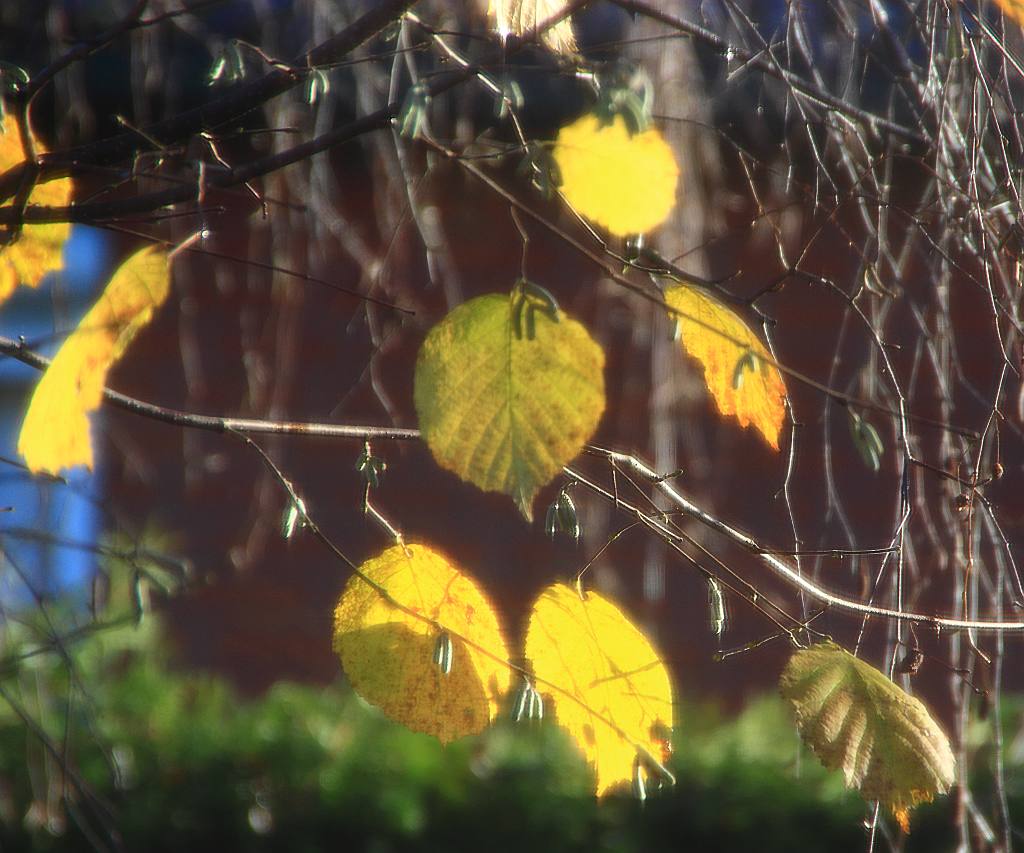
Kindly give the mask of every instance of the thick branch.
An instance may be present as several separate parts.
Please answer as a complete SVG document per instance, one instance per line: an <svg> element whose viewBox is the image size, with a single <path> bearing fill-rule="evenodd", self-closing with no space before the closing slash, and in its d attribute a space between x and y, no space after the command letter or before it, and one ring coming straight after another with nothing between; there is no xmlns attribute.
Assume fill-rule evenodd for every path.
<svg viewBox="0 0 1024 853"><path fill-rule="evenodd" d="M259 106L302 82L311 68L336 63L400 17L416 0L379 0L371 9L343 30L293 61L289 68L276 68L254 81L240 85L218 98L143 129L145 136L166 144L181 141L204 129L214 129L240 118ZM74 164L109 164L123 161L132 155L145 140L137 132L129 132L64 151L50 153L39 158L40 179L44 180L68 175ZM25 163L10 170L0 178L0 201L9 198L19 185Z"/></svg>
<svg viewBox="0 0 1024 853"><path fill-rule="evenodd" d="M294 163L365 134L388 126L397 110L396 105L389 105L369 115L327 132L313 139L281 152L256 159L234 168L219 170L209 169L205 176L205 185L187 183L133 197L62 207L28 207L23 212L9 207L0 208L0 225L42 222L100 222L134 214L148 213L175 204L197 199L203 190L236 186Z"/></svg>
<svg viewBox="0 0 1024 853"><path fill-rule="evenodd" d="M387 128L397 115L401 105L394 102L374 112L283 151L249 161L236 167L221 169L211 168L206 171L203 184L180 183L172 187L133 197L61 207L32 206L22 209L15 207L0 207L0 225L48 222L101 222L135 214L149 213L164 207L196 199L207 189L237 186L290 165L374 131ZM471 67L450 75L439 75L430 83L429 92L433 98L473 76L478 69ZM6 177L0 180L1 191Z"/></svg>

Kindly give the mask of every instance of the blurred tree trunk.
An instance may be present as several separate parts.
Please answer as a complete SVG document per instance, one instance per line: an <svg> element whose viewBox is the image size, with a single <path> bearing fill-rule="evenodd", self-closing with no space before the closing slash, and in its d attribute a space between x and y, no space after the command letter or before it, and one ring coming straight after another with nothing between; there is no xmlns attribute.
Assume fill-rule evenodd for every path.
<svg viewBox="0 0 1024 853"><path fill-rule="evenodd" d="M656 38L665 35L664 28L646 19L635 28L637 43L631 50L632 57L641 63L651 77L656 95L654 112L663 119L657 122L676 153L680 167L677 205L670 219L650 238L653 247L665 257L678 260L680 267L704 278L710 273L703 245L718 226L711 195L721 170L716 144L711 132L711 104L691 40ZM637 317L647 316L650 359L650 400L647 454L663 474L684 466L689 485L706 480L709 470L708 437L697 427L706 399L700 369L680 358L672 333L674 324L659 307L637 301ZM643 574L644 598L651 603L660 601L664 595L666 547L652 538L646 546ZM666 0L665 11L685 18L693 5L682 0Z"/></svg>

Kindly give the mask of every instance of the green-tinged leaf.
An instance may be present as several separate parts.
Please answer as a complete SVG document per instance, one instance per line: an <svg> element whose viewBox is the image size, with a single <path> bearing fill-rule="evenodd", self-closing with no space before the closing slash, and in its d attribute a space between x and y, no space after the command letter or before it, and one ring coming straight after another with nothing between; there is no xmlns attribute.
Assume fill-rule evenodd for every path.
<svg viewBox="0 0 1024 853"><path fill-rule="evenodd" d="M334 614L334 647L354 688L364 699L380 708L389 717L415 731L434 735L444 743L483 730L496 716L510 683L507 648L493 607L479 587L455 565L425 545L413 542L407 546L396 545L364 563L348 582Z"/></svg>
<svg viewBox="0 0 1024 853"><path fill-rule="evenodd" d="M790 703L802 738L827 768L841 770L849 787L856 788L865 799L888 805L905 832L908 828L909 810L921 801L930 801L936 793L945 793L954 781L955 761L946 736L921 702L898 687L881 672L834 643L828 642L794 653L780 679L780 694Z"/></svg>
<svg viewBox="0 0 1024 853"><path fill-rule="evenodd" d="M535 309L522 312L530 319L529 328L516 335L513 313L516 298L532 300L531 296L492 294L473 299L456 308L430 332L418 356L415 378L415 403L423 436L438 464L486 491L499 491L512 497L529 520L535 494L578 454L597 426L605 405L602 350L579 323L558 312L553 319L538 299Z"/></svg>

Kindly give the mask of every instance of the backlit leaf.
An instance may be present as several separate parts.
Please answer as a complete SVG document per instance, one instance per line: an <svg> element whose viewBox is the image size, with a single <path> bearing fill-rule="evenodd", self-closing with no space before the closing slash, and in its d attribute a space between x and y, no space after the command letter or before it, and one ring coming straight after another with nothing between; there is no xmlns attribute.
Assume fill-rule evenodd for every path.
<svg viewBox="0 0 1024 853"><path fill-rule="evenodd" d="M19 284L35 287L46 273L62 268L62 247L70 232L70 223L44 223L23 226L15 241L0 246L0 305L4 302ZM0 175L23 162L25 157L16 123L11 115L6 115L0 128ZM28 198L28 205L63 207L69 204L72 192L72 180L65 178L37 184ZM0 226L0 243L5 242L7 226ZM36 154L45 153L45 148L35 140ZM4 206L10 206L15 199L10 199Z"/></svg>
<svg viewBox="0 0 1024 853"><path fill-rule="evenodd" d="M785 415L784 401L786 394L782 378L766 348L738 315L699 288L687 285L678 285L668 289L664 296L666 303L680 313L675 315L682 345L686 352L702 364L706 385L721 414L735 416L742 426L753 426L760 432L771 447L778 450L780 434Z"/></svg>
<svg viewBox="0 0 1024 853"><path fill-rule="evenodd" d="M532 38L538 28L559 14L569 4L564 0L489 0L488 15L493 25L503 39L507 38L510 34L523 38ZM546 29L541 35L541 42L550 49L558 53L567 54L576 53L576 43L571 20L567 17Z"/></svg>
<svg viewBox="0 0 1024 853"><path fill-rule="evenodd" d="M898 687L881 672L830 641L794 653L780 679L780 692L792 707L801 736L827 768L841 770L849 787L857 788L864 798L888 806L906 832L909 809L921 801L930 801L936 793L945 793L954 781L955 763L947 738L921 702Z"/></svg>
<svg viewBox="0 0 1024 853"><path fill-rule="evenodd" d="M424 544L414 543L404 548L398 544L365 562L347 584L334 613L334 648L354 689L367 701L377 706L390 718L416 731L431 734L444 743L483 730L499 713L501 697L509 690L508 652L495 611L479 587L456 566Z"/></svg>
<svg viewBox="0 0 1024 853"><path fill-rule="evenodd" d="M588 114L561 129L554 145L553 156L560 174L562 195L579 214L604 227L613 234L622 236L647 232L664 221L675 206L679 169L671 148L656 128L630 135L623 115L615 115L610 123L603 126L596 115Z"/></svg>
<svg viewBox="0 0 1024 853"><path fill-rule="evenodd" d="M99 299L64 342L35 389L18 439L18 450L32 472L56 473L79 465L93 468L93 454L88 414L99 406L109 368L122 354L140 329L145 326L168 295L170 279L166 252L150 246L139 251L119 267Z"/></svg>
<svg viewBox="0 0 1024 853"><path fill-rule="evenodd" d="M580 323L536 301L514 313L514 297L492 293L461 304L430 331L419 354L415 374L415 404L424 438L438 464L486 491L497 491L512 496L525 516L530 519L534 494L578 454L596 428L605 405L602 351ZM518 329L515 318L527 317Z"/></svg>
<svg viewBox="0 0 1024 853"><path fill-rule="evenodd" d="M619 785L633 785L639 768L642 781L671 781L663 767L669 755L673 712L672 688L666 667L650 643L617 606L593 591L582 598L575 588L556 583L545 590L533 606L526 638L525 656L537 679L537 688L553 706L557 722L573 737L596 772L598 797Z"/></svg>
<svg viewBox="0 0 1024 853"><path fill-rule="evenodd" d="M1001 8L1004 14L1019 24L1024 25L1024 0L996 0L997 5Z"/></svg>

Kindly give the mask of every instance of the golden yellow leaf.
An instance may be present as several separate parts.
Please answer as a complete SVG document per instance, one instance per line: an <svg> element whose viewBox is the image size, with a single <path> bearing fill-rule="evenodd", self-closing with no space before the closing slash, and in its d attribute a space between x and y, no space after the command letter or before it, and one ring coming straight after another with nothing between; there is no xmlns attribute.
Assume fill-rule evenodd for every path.
<svg viewBox="0 0 1024 853"><path fill-rule="evenodd" d="M489 0L488 14L495 28L504 40L511 34L524 38L532 38L538 28L557 15L569 4L564 0ZM577 50L571 19L567 17L545 30L541 35L541 40L549 49L562 54L573 54Z"/></svg>
<svg viewBox="0 0 1024 853"><path fill-rule="evenodd" d="M563 198L580 214L619 236L644 233L663 222L675 206L679 169L671 148L656 128L630 135L623 116L615 115L611 123L603 126L596 115L588 114L561 129L554 145L553 156L558 168Z"/></svg>
<svg viewBox="0 0 1024 853"><path fill-rule="evenodd" d="M1004 14L1015 21L1019 24L1024 25L1024 0L996 0L996 4L1001 8Z"/></svg>
<svg viewBox="0 0 1024 853"><path fill-rule="evenodd" d="M46 223L23 226L16 240L0 247L0 305L4 302L19 284L35 287L46 273L62 268L62 247L70 232L70 223ZM8 113L0 127L0 175L24 161L25 155L14 118ZM33 188L28 200L29 205L62 207L69 204L72 193L72 180L65 178L38 184ZM41 155L46 150L35 140L36 152ZM6 236L6 226L0 226L0 243Z"/></svg>
<svg viewBox="0 0 1024 853"><path fill-rule="evenodd" d="M534 494L577 455L596 428L604 409L604 354L583 326L560 311L551 314L525 295L526 307L516 308L516 295L491 294L475 298L457 307L430 331L419 354L415 374L415 404L423 437L439 465L486 491L498 491L512 496L525 516L530 519Z"/></svg>
<svg viewBox="0 0 1024 853"><path fill-rule="evenodd" d="M154 312L165 300L169 291L169 272L166 252L156 246L139 250L120 266L98 300L63 344L35 389L18 439L18 450L33 473L47 472L52 474L80 465L92 469L93 457L88 414L99 406L109 368L123 353L138 331L149 322Z"/></svg>
<svg viewBox="0 0 1024 853"><path fill-rule="evenodd" d="M767 349L737 314L697 287L679 284L668 289L664 296L666 303L678 312L675 316L683 349L702 364L706 385L721 414L735 416L741 425L755 427L773 449L779 450L780 434L784 420L786 391L781 375Z"/></svg>
<svg viewBox="0 0 1024 853"><path fill-rule="evenodd" d="M598 797L616 786L633 783L638 772L647 777L656 774L663 780L669 778L663 769L669 755L673 713L672 689L667 669L652 645L617 606L593 591L581 598L577 590L564 584L555 584L545 589L533 606L527 633L525 655L537 679L537 688L554 705L557 722L572 736L596 772Z"/></svg>
<svg viewBox="0 0 1024 853"><path fill-rule="evenodd" d="M387 716L413 730L435 736L443 743L483 730L498 714L501 698L509 689L508 651L494 609L475 582L444 557L421 543L396 545L364 563L347 584L334 613L334 648L353 687L364 699L380 708Z"/></svg>
<svg viewBox="0 0 1024 853"><path fill-rule="evenodd" d="M827 768L842 770L847 786L856 788L867 801L878 801L890 808L904 830L908 830L908 810L922 801L930 801L936 793L946 793L954 780L955 761L946 736L919 699L909 695L878 670L847 652L835 643L827 642L794 653L780 679L780 694L790 703L802 738Z"/></svg>

